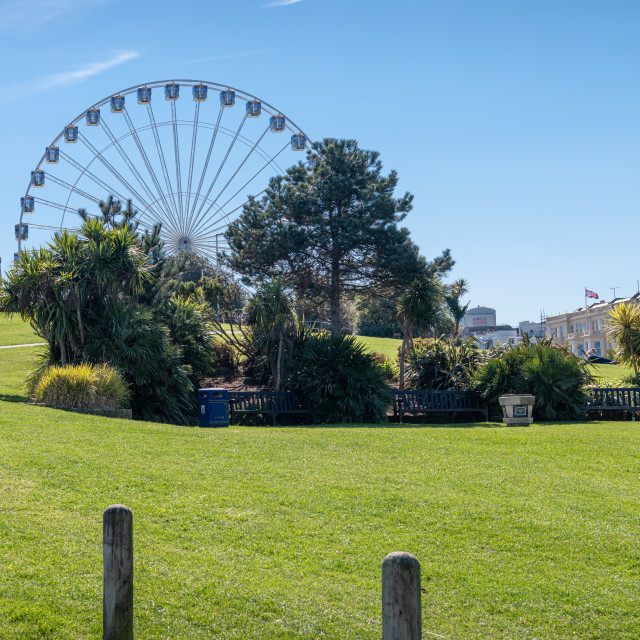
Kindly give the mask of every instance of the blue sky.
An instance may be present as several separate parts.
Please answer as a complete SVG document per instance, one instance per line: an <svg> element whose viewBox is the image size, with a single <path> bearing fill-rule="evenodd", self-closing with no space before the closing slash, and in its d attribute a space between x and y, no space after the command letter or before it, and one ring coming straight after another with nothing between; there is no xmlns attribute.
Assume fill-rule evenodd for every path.
<svg viewBox="0 0 640 640"><path fill-rule="evenodd" d="M0 5L0 48L4 74L0 95L4 149L0 185L3 200L0 251L4 270L11 263L20 198L44 149L68 122L96 101L126 87L171 78L201 79L239 87L273 104L298 123L312 137L355 137L363 147L379 150L386 170L397 169L401 188L415 194L414 209L405 222L425 256L432 257L448 246L457 262L452 277L468 279L472 304L496 307L499 321L513 323L580 307L585 286L610 299L614 285L619 295L635 293L640 276L636 233L640 201L640 39L640 4L634 1L462 0L376 2L323 0L146 3L120 0L1 0Z"/></svg>

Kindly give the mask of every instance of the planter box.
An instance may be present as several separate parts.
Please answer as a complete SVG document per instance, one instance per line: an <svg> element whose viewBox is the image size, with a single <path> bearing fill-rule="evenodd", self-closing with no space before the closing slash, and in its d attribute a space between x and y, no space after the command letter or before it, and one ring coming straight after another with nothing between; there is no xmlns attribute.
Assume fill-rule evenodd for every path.
<svg viewBox="0 0 640 640"><path fill-rule="evenodd" d="M532 424L533 420L533 406L535 402L535 396L531 395L522 395L513 394L509 395L500 396L498 400L503 412L503 422L508 426L522 426Z"/></svg>

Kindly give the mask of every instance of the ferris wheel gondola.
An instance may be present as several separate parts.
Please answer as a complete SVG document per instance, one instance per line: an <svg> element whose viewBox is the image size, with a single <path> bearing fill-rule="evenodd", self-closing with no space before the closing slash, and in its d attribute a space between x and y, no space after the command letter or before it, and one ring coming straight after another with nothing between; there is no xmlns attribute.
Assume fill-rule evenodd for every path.
<svg viewBox="0 0 640 640"><path fill-rule="evenodd" d="M85 109L54 138L31 175L27 190L21 199L19 224L15 228L19 252L25 242L42 242L53 230L74 227L73 213L82 208L97 212L97 205L111 196L124 206L129 199L138 213L141 227L150 228L160 222L162 239L169 254L192 251L217 261L218 252L225 248L223 234L226 227L240 212L250 197L262 194L270 177L295 161L295 153L308 148L308 137L294 122L273 106L242 90L211 82L188 80L172 80L147 83L116 92ZM291 135L283 142L282 137L274 134L287 131ZM209 99L213 91L218 93L219 103ZM245 103L244 108L238 109L237 101ZM161 91L158 105L156 91Z"/></svg>

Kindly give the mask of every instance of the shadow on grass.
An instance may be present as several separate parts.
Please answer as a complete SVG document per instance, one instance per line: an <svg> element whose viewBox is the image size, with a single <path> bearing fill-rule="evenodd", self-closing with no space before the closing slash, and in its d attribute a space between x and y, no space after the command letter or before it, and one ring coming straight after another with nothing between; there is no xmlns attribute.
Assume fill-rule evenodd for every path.
<svg viewBox="0 0 640 640"><path fill-rule="evenodd" d="M363 428L382 429L465 429L479 428L488 429L507 428L502 423L484 423L486 422L470 423L396 423L389 422L385 423L330 423L308 424L280 424L276 425L268 424L234 424L229 426L233 427L237 426L262 429L286 428L309 429L359 429Z"/></svg>
<svg viewBox="0 0 640 640"><path fill-rule="evenodd" d="M29 398L25 395L7 394L0 394L0 401L17 403L28 402Z"/></svg>

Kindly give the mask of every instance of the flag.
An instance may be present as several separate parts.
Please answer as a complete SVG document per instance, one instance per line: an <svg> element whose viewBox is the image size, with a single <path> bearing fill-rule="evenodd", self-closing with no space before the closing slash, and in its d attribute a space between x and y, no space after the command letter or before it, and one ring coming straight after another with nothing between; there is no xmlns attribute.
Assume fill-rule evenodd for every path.
<svg viewBox="0 0 640 640"><path fill-rule="evenodd" d="M599 299L599 298L598 294L590 290L585 288L585 297L590 298Z"/></svg>

